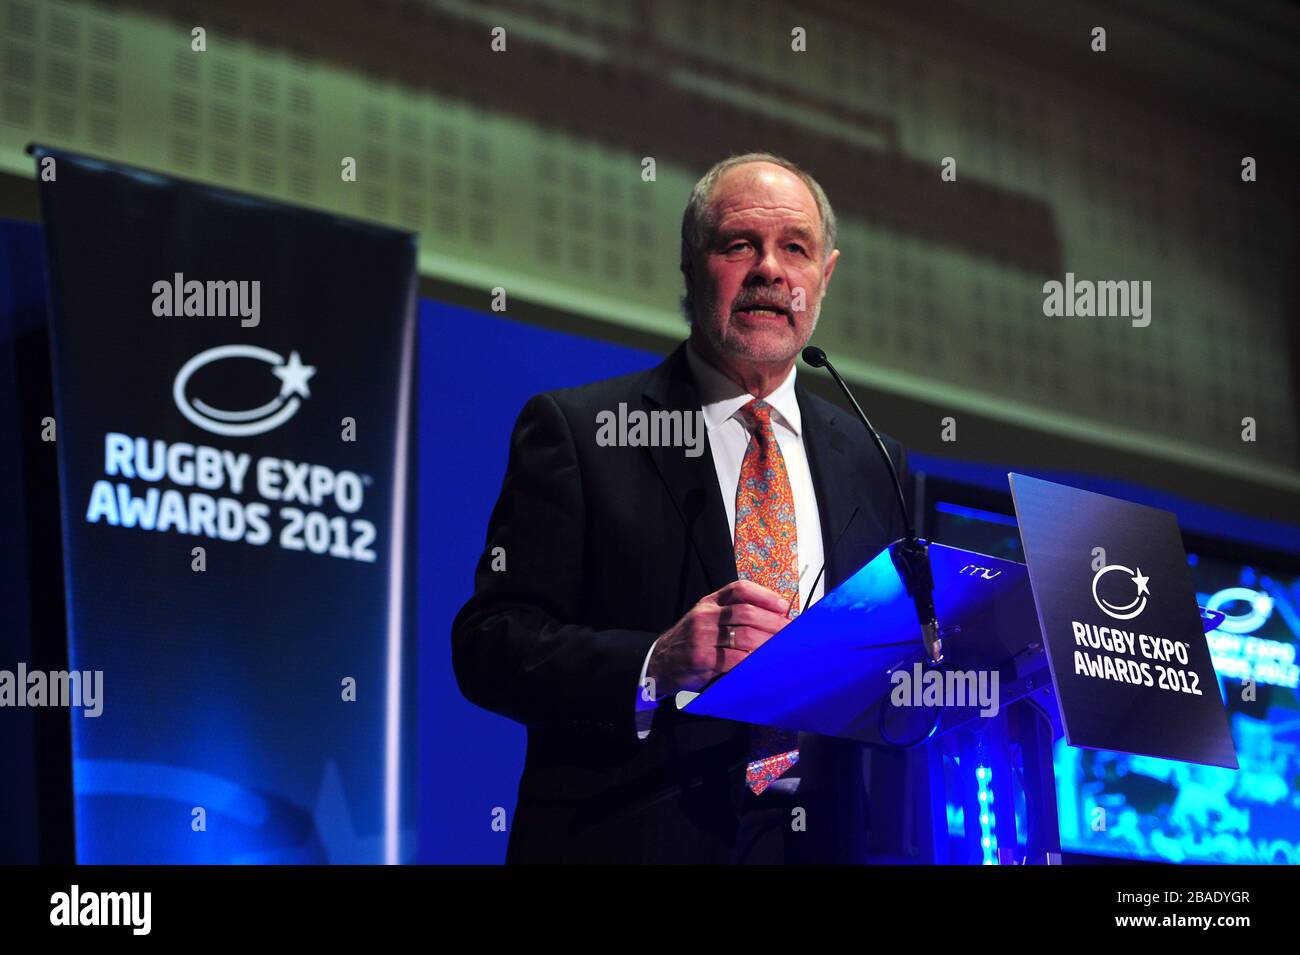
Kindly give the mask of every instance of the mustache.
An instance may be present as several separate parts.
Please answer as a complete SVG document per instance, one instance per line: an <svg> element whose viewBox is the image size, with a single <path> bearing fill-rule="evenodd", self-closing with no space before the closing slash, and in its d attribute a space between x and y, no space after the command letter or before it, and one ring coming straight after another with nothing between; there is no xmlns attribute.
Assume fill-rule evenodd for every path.
<svg viewBox="0 0 1300 955"><path fill-rule="evenodd" d="M733 302L731 308L733 312L748 308L765 307L780 309L788 314L792 314L790 297L768 291L759 291L740 294Z"/></svg>

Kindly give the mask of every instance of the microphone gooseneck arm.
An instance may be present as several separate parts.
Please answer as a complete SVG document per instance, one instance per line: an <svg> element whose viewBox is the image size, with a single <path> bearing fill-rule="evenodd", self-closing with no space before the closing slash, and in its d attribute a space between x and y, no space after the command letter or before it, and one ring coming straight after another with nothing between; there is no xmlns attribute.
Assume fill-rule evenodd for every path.
<svg viewBox="0 0 1300 955"><path fill-rule="evenodd" d="M897 470L879 434L870 422L844 380L832 364L824 351L816 346L808 346L803 351L802 356L804 361L813 367L824 367L831 375L869 433L891 476L904 529L904 538L914 539L915 535L912 523L905 504L905 497Z"/></svg>
<svg viewBox="0 0 1300 955"><path fill-rule="evenodd" d="M807 346L802 353L803 360L812 367L827 369L871 436L891 478L904 531L903 540L890 547L891 557L907 591L913 601L927 654L931 662L937 664L943 661L942 642L933 602L933 578L928 552L928 544L917 537L906 506L906 501L898 471L879 434L872 425L846 383L830 361L824 350L816 346Z"/></svg>

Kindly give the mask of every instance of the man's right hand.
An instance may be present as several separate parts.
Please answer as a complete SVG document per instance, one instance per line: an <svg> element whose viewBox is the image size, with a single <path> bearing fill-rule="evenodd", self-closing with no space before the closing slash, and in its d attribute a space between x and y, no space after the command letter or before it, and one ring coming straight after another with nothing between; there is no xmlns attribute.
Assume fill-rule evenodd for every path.
<svg viewBox="0 0 1300 955"><path fill-rule="evenodd" d="M699 690L719 675L728 671L787 624L789 601L774 591L748 580L738 580L703 598L657 641L646 672L655 696L666 696L682 690ZM734 631L734 648L729 646L728 631Z"/></svg>

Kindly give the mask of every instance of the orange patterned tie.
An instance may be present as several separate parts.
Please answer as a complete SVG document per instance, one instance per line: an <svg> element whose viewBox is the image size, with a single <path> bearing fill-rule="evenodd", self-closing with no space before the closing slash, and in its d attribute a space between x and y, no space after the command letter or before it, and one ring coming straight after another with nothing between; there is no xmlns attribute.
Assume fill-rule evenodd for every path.
<svg viewBox="0 0 1300 955"><path fill-rule="evenodd" d="M735 556L738 578L752 580L784 596L791 604L791 614L799 612L796 518L795 505L786 467L771 424L772 407L761 399L753 399L737 413L752 436L743 459L737 488L735 516ZM794 765L799 757L797 731L752 725L746 783L758 795Z"/></svg>

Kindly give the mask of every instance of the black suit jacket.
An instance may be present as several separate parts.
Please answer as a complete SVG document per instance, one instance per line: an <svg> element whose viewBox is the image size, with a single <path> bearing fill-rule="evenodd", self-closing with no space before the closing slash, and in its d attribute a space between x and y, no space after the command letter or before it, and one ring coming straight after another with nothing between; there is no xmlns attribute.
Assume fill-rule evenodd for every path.
<svg viewBox="0 0 1300 955"><path fill-rule="evenodd" d="M476 573L475 592L452 623L453 664L460 687L470 701L527 725L529 742L507 854L510 862L730 862L745 793L748 724L682 714L668 700L660 704L648 739L638 739L634 719L639 673L652 642L702 598L737 578L732 543L710 448L692 459L679 447L604 447L597 445L597 413L618 408L699 412L701 404L682 346L650 371L534 396L524 407L513 432L506 473ZM796 385L804 440L822 524L827 592L903 533L889 475L857 418ZM807 803L808 859L859 862L865 850L866 814L859 744L801 733L800 801ZM884 438L895 463L905 469L902 446ZM504 549L505 570L492 570L495 548Z"/></svg>

